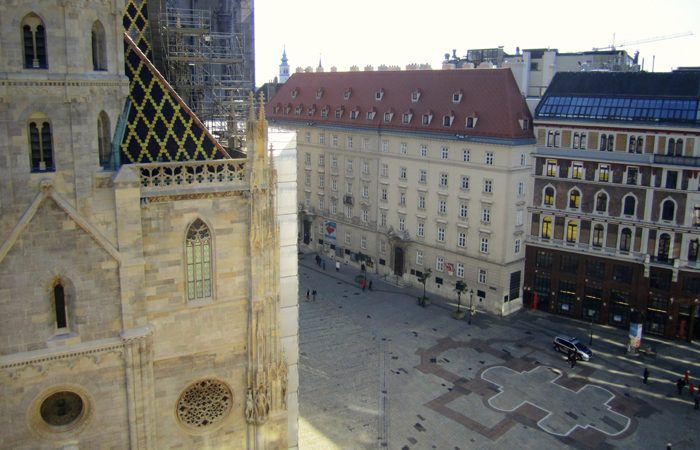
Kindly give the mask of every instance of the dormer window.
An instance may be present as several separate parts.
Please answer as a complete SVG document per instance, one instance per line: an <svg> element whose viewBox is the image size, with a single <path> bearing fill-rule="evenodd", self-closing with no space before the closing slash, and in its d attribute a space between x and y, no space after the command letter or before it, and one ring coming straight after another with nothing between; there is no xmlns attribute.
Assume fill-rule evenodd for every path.
<svg viewBox="0 0 700 450"><path fill-rule="evenodd" d="M394 115L393 109L390 110L384 113L384 122L389 123L393 119L393 115Z"/></svg>
<svg viewBox="0 0 700 450"><path fill-rule="evenodd" d="M281 106L277 105L273 107L273 114L278 114L279 112L280 107Z"/></svg>
<svg viewBox="0 0 700 450"><path fill-rule="evenodd" d="M453 94L452 102L456 104L460 103L463 96L463 91L460 89L454 93Z"/></svg>
<svg viewBox="0 0 700 450"><path fill-rule="evenodd" d="M443 117L443 126L449 127L450 126L451 126L454 120L454 112L450 111L451 112L444 116Z"/></svg>
<svg viewBox="0 0 700 450"><path fill-rule="evenodd" d="M344 100L348 100L350 97L352 91L349 87L343 94L343 96Z"/></svg>
<svg viewBox="0 0 700 450"><path fill-rule="evenodd" d="M474 113L466 118L466 128L475 128L476 124L478 119Z"/></svg>
<svg viewBox="0 0 700 450"><path fill-rule="evenodd" d="M308 117L312 117L315 113L316 107L315 105L311 105L313 106L309 107L307 113Z"/></svg>
<svg viewBox="0 0 700 450"><path fill-rule="evenodd" d="M336 119L340 119L341 118L344 111L344 109L342 108L340 108L335 111L335 117Z"/></svg>
<svg viewBox="0 0 700 450"><path fill-rule="evenodd" d="M374 120L376 114L376 110L377 109L373 108L371 110L367 112L367 114L366 119L369 121Z"/></svg>
<svg viewBox="0 0 700 450"><path fill-rule="evenodd" d="M323 94L323 89L320 89L316 91L316 99L321 99L321 98Z"/></svg>
<svg viewBox="0 0 700 450"><path fill-rule="evenodd" d="M429 112L424 113L422 117L422 124L425 125L430 125L433 117L433 115L432 111L427 111Z"/></svg>
<svg viewBox="0 0 700 450"><path fill-rule="evenodd" d="M299 107L295 108L295 116L300 116L302 109L302 107Z"/></svg>
<svg viewBox="0 0 700 450"><path fill-rule="evenodd" d="M283 114L286 115L288 115L290 111L290 106L285 106L283 110Z"/></svg>
<svg viewBox="0 0 700 450"><path fill-rule="evenodd" d="M323 118L327 118L330 108L328 105L322 109L321 112L321 117Z"/></svg>
<svg viewBox="0 0 700 450"><path fill-rule="evenodd" d="M297 88L295 88L295 89L291 91L291 96L294 100L297 96L298 92L299 92Z"/></svg>
<svg viewBox="0 0 700 450"><path fill-rule="evenodd" d="M412 116L413 115L412 110L409 109L409 110L402 114L402 123L407 124L411 122Z"/></svg>
<svg viewBox="0 0 700 450"><path fill-rule="evenodd" d="M411 95L411 100L412 102L416 102L419 100L421 93L420 89L416 89L418 90L413 91Z"/></svg>
<svg viewBox="0 0 700 450"><path fill-rule="evenodd" d="M380 101L382 100L384 94L384 90L383 88L381 89L375 93L375 100Z"/></svg>
<svg viewBox="0 0 700 450"><path fill-rule="evenodd" d="M529 129L529 121L528 119L524 119L519 121L522 129L524 131L528 131Z"/></svg>
<svg viewBox="0 0 700 450"><path fill-rule="evenodd" d="M355 109L350 112L350 119L355 120L359 115L359 109Z"/></svg>

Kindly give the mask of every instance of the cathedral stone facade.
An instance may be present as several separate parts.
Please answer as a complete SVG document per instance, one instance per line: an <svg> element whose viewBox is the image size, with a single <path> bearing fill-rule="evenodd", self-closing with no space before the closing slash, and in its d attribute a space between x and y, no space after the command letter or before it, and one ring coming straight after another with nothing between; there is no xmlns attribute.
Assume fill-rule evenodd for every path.
<svg viewBox="0 0 700 450"><path fill-rule="evenodd" d="M296 191L294 134L278 133L271 149L263 109L251 98L246 158L232 159L174 93L123 30L124 0L48 0L4 3L0 17L0 364L0 449L207 449L230 448L281 449L297 447L297 267L280 266L280 258L296 258L296 232L280 234L280 226L295 231L296 213L276 207ZM138 109L142 98L153 100L152 109ZM160 132L169 135L168 143L158 137Z"/></svg>

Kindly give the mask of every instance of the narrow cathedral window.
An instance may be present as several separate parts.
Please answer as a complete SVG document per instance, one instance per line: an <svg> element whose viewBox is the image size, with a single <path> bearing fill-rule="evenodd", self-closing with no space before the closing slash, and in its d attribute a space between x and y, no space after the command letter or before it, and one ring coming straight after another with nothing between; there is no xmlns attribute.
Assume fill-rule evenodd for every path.
<svg viewBox="0 0 700 450"><path fill-rule="evenodd" d="M105 166L109 165L111 157L110 121L106 112L102 111L99 115L97 120L98 144L100 166Z"/></svg>
<svg viewBox="0 0 700 450"><path fill-rule="evenodd" d="M99 21L95 21L92 26L91 36L92 46L92 54L93 70L98 71L107 71L106 43L105 32L103 25Z"/></svg>
<svg viewBox="0 0 700 450"><path fill-rule="evenodd" d="M212 240L210 231L206 225L201 219L196 219L187 232L186 254L187 262L187 281L188 299L193 300L212 297L212 257L211 252Z"/></svg>
<svg viewBox="0 0 700 450"><path fill-rule="evenodd" d="M31 171L51 171L55 170L53 158L52 144L51 127L49 122L40 118L30 119L29 126L30 151L31 163Z"/></svg>
<svg viewBox="0 0 700 450"><path fill-rule="evenodd" d="M53 289L55 310L56 320L56 328L58 329L67 328L66 308L64 288L61 284L57 284Z"/></svg>
<svg viewBox="0 0 700 450"><path fill-rule="evenodd" d="M26 16L22 21L22 25L24 52L24 68L29 69L47 69L46 34L44 25L39 17L32 13Z"/></svg>

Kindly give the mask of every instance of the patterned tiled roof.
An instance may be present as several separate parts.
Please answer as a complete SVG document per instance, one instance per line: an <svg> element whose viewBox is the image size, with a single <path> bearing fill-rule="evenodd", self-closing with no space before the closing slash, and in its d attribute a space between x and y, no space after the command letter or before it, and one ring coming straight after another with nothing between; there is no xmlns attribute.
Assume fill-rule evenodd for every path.
<svg viewBox="0 0 700 450"><path fill-rule="evenodd" d="M151 44L150 45L151 38L148 15L147 0L128 0L126 6L123 18L123 26L124 30L132 39L143 53L152 61Z"/></svg>
<svg viewBox="0 0 700 450"><path fill-rule="evenodd" d="M229 158L228 154L186 105L129 36L124 32L126 74L130 81L130 92L129 97L132 103L127 121L125 134L121 146L121 162L126 163L142 163Z"/></svg>
<svg viewBox="0 0 700 450"><path fill-rule="evenodd" d="M531 125L531 114L509 69L490 69L486 70L440 70L341 72L319 73L297 73L291 76L266 106L267 117L272 121L313 123L320 125L357 127L409 132L422 132L515 139L533 138L532 125L524 131L519 120L527 119ZM401 116L409 111L413 114L409 123L403 123ZM467 118L477 119L474 128L467 128ZM429 124L423 124L423 115L434 115ZM395 112L390 122L385 122L385 112ZM449 125L445 125L444 116L454 117ZM322 111L327 105L329 109L326 119L322 117ZM453 102L453 94L461 95L460 101ZM376 114L370 119L367 113L372 111L376 107ZM343 110L341 117L336 119L336 110ZM358 111L354 120L351 111ZM413 94L417 94L418 100L414 101ZM285 106L289 108L285 115Z"/></svg>

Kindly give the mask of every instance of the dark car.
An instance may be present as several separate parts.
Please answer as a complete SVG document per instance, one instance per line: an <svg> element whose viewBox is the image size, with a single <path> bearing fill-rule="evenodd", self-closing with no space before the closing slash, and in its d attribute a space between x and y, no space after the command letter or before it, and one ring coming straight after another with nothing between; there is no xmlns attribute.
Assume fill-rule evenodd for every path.
<svg viewBox="0 0 700 450"><path fill-rule="evenodd" d="M554 340L553 346L556 351L569 353L575 351L579 360L588 361L592 358L593 354L591 350L589 349L575 337L557 336Z"/></svg>

